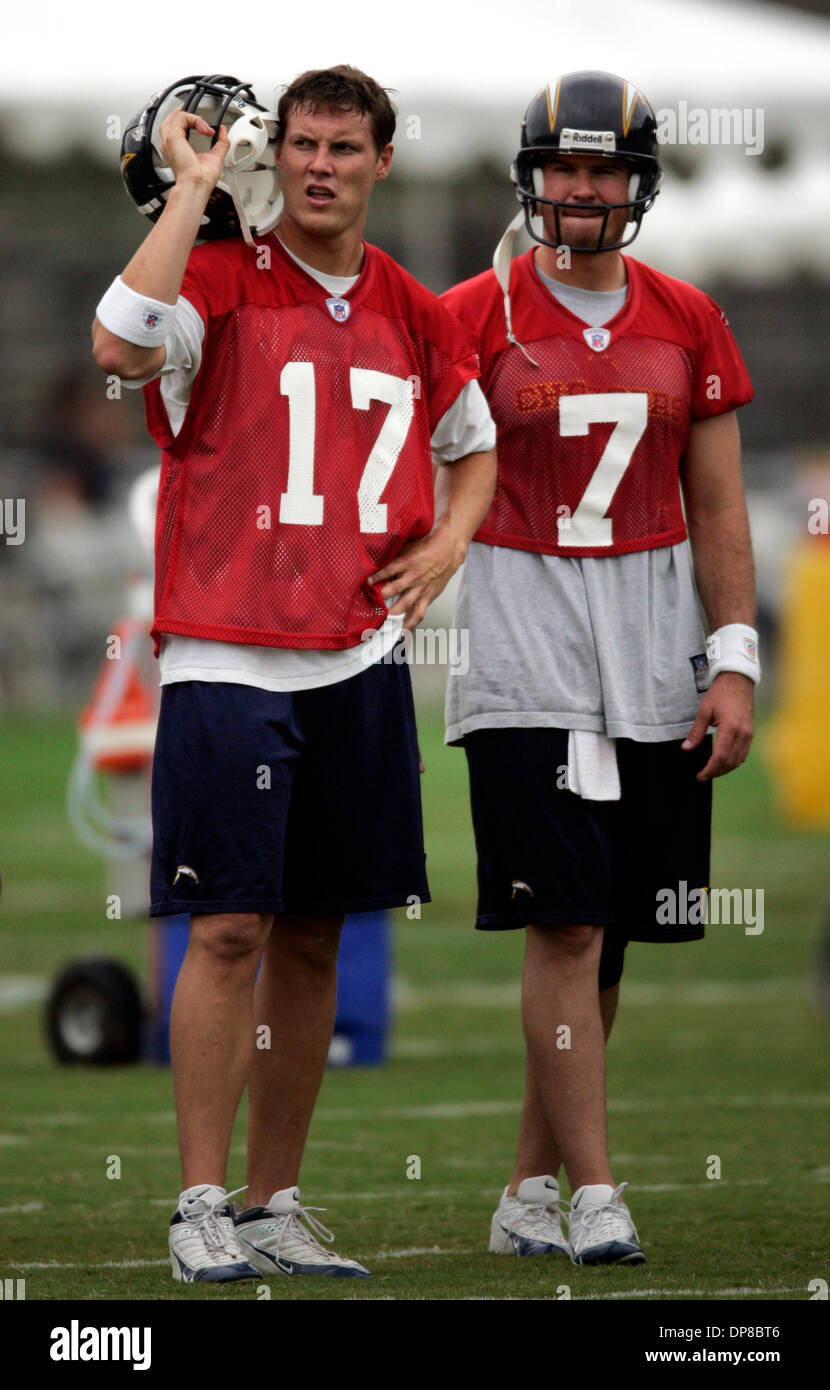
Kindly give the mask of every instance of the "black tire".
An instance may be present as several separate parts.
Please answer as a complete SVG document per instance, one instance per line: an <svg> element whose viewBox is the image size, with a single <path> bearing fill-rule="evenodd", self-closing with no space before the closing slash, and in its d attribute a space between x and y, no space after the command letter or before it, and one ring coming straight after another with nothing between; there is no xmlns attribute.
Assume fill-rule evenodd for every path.
<svg viewBox="0 0 830 1390"><path fill-rule="evenodd" d="M136 1062L140 1056L143 1009L140 995L132 974L119 962L103 958L90 958L69 964L55 980L47 1002L45 1017L49 1046L59 1062L92 1065L122 1065Z"/></svg>

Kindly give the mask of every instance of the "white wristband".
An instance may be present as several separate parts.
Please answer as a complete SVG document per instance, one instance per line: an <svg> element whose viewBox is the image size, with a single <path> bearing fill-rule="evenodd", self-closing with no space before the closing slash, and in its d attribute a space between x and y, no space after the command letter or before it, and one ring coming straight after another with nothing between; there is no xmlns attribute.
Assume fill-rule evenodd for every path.
<svg viewBox="0 0 830 1390"><path fill-rule="evenodd" d="M707 638L706 653L709 664L710 683L723 671L733 671L745 675L757 684L760 679L760 667L758 653L758 636L756 631L748 625L736 623L724 626Z"/></svg>
<svg viewBox="0 0 830 1390"><path fill-rule="evenodd" d="M137 293L123 283L120 276L115 279L98 304L96 314L103 326L116 336L139 347L157 347L163 345L173 326L176 305L167 304Z"/></svg>

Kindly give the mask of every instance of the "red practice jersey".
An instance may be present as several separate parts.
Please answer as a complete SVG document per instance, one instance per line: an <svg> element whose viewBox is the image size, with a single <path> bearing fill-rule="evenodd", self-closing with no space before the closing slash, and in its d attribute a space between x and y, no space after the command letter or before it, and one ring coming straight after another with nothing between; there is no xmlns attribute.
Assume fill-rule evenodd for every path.
<svg viewBox="0 0 830 1390"><path fill-rule="evenodd" d="M722 311L707 295L627 256L628 293L623 309L602 329L592 329L555 299L538 276L530 250L511 264L510 294L513 334L538 365L507 339L503 293L492 270L453 288L442 299L470 331L481 359L482 385L497 427L498 483L492 506L475 537L476 541L548 554L579 556L613 555L671 545L686 538L678 480L693 421L733 410L752 399L752 385Z"/></svg>
<svg viewBox="0 0 830 1390"><path fill-rule="evenodd" d="M201 245L191 253L181 292L206 324L202 358L182 428L174 437L157 379L144 387L148 428L163 451L157 519L154 639L162 632L274 647L340 649L357 645L364 631L379 627L387 615L386 603L367 578L394 556L408 538L428 534L433 524L432 432L467 382L478 376L478 364L467 334L445 307L383 252L367 244L361 277L345 297L332 296L296 264L273 238L269 239L270 263L237 238Z"/></svg>

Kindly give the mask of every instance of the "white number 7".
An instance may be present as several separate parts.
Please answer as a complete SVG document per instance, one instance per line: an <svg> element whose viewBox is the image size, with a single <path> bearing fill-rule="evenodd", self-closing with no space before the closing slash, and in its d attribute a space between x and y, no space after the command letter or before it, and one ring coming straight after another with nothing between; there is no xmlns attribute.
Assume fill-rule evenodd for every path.
<svg viewBox="0 0 830 1390"><path fill-rule="evenodd" d="M352 408L367 411L373 399L388 404L390 408L367 459L357 493L361 533L384 533L387 528L387 506L379 500L391 476L407 436L414 410L412 386L409 380L378 371L353 367L349 369ZM314 363L294 360L283 367L280 378L280 392L289 397L289 459L286 491L281 495L279 521L284 524L323 525L324 496L314 493L314 475L316 400Z"/></svg>
<svg viewBox="0 0 830 1390"><path fill-rule="evenodd" d="M611 546L612 542L612 520L605 515L646 428L648 420L648 394L642 393L581 394L560 396L559 405L560 435L565 436L586 436L592 423L616 423L587 487L572 516L557 518L559 547Z"/></svg>

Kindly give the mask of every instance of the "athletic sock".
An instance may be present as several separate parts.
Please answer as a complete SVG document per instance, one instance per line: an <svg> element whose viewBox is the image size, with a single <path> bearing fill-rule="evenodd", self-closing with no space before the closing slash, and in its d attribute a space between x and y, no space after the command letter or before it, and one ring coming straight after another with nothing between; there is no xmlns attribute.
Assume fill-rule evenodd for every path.
<svg viewBox="0 0 830 1390"><path fill-rule="evenodd" d="M571 1209L575 1210L604 1205L610 1202L615 1190L610 1184L594 1184L581 1186L571 1199Z"/></svg>

